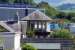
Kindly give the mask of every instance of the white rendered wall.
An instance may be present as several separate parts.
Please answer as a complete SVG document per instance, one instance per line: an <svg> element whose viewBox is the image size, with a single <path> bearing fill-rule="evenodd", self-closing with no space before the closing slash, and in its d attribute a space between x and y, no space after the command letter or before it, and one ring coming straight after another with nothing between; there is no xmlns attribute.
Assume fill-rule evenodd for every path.
<svg viewBox="0 0 75 50"><path fill-rule="evenodd" d="M71 32L75 33L75 23L71 23L70 26L70 32Z"/></svg>
<svg viewBox="0 0 75 50"><path fill-rule="evenodd" d="M27 44L32 46L38 49L61 49L61 44L59 43L27 43Z"/></svg>
<svg viewBox="0 0 75 50"><path fill-rule="evenodd" d="M20 34L8 33L9 34L4 33L0 33L0 38L4 39L3 40L1 47L2 45L3 47L3 49L6 50L21 50L20 45Z"/></svg>
<svg viewBox="0 0 75 50"><path fill-rule="evenodd" d="M49 32L51 31L50 27L50 23L48 21L47 23L46 27L47 25L46 31Z"/></svg>
<svg viewBox="0 0 75 50"><path fill-rule="evenodd" d="M15 34L14 43L14 47L15 49L13 50L21 50L20 45L20 34Z"/></svg>

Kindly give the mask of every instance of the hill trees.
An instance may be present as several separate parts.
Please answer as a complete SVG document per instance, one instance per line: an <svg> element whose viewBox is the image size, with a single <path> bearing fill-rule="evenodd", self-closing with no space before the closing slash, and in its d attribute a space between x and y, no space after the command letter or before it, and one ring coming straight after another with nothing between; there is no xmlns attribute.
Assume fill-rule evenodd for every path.
<svg viewBox="0 0 75 50"><path fill-rule="evenodd" d="M44 7L46 15L51 16L57 16L55 15L59 13L55 10L57 9L55 9L46 2L42 2L40 3L36 6L43 9Z"/></svg>
<svg viewBox="0 0 75 50"><path fill-rule="evenodd" d="M60 13L56 15L56 18L62 19L66 19L72 22L75 22L75 13L69 12L68 13L62 12L58 12Z"/></svg>
<svg viewBox="0 0 75 50"><path fill-rule="evenodd" d="M7 3L9 1L7 0L0 0L0 3Z"/></svg>

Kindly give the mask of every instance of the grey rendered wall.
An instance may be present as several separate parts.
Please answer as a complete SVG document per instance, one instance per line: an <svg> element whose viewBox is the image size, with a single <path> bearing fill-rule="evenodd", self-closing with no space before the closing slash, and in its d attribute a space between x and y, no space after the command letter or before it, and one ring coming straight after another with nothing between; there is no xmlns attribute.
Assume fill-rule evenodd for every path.
<svg viewBox="0 0 75 50"><path fill-rule="evenodd" d="M22 34L26 35L27 25L27 21L21 21L21 24Z"/></svg>
<svg viewBox="0 0 75 50"><path fill-rule="evenodd" d="M4 39L3 40L3 45L2 45L4 50L14 50L14 34L8 33L10 34L6 34L2 33L4 34L0 33L0 38Z"/></svg>

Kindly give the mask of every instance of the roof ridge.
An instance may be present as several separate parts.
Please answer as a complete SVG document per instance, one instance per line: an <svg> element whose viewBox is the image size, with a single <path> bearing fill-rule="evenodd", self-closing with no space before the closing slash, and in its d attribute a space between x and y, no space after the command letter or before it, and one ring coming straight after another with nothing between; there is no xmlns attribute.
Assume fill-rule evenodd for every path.
<svg viewBox="0 0 75 50"><path fill-rule="evenodd" d="M37 10L33 12L27 16L26 17L22 18L22 20L25 20L25 18L27 18L26 20L28 19L28 20L30 20L28 19L29 18L31 19L32 17L31 16L35 13L38 14L39 16L41 16L39 17L38 20L42 19L41 20L53 20L46 15L43 12L41 12L42 11ZM36 17L36 16L33 16ZM41 17L41 18L40 17ZM40 18L40 19L39 19ZM36 20L36 19L35 19Z"/></svg>

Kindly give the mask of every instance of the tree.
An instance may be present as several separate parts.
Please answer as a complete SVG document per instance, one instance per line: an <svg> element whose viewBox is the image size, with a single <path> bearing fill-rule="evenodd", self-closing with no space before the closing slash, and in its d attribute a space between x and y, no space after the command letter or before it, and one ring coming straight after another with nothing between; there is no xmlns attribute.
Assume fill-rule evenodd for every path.
<svg viewBox="0 0 75 50"><path fill-rule="evenodd" d="M54 32L53 32L52 36L56 38L62 38L71 39L72 37L70 32L68 31L70 30L64 29L60 29L62 30L58 30Z"/></svg>
<svg viewBox="0 0 75 50"><path fill-rule="evenodd" d="M15 0L8 0L8 1L10 4L15 2Z"/></svg>
<svg viewBox="0 0 75 50"><path fill-rule="evenodd" d="M60 13L56 15L56 18L64 19L67 15L67 14L63 12L58 12Z"/></svg>
<svg viewBox="0 0 75 50"><path fill-rule="evenodd" d="M9 32L9 31L0 25L0 32Z"/></svg>
<svg viewBox="0 0 75 50"><path fill-rule="evenodd" d="M0 0L0 3L8 3L8 0Z"/></svg>
<svg viewBox="0 0 75 50"><path fill-rule="evenodd" d="M44 9L45 9L45 11L46 15L51 16L57 16L55 15L59 13L55 10L57 9L55 9L46 2L42 2L38 4L37 7Z"/></svg>
<svg viewBox="0 0 75 50"><path fill-rule="evenodd" d="M72 18L70 20L73 22L75 22L75 13L69 13L69 16Z"/></svg>

